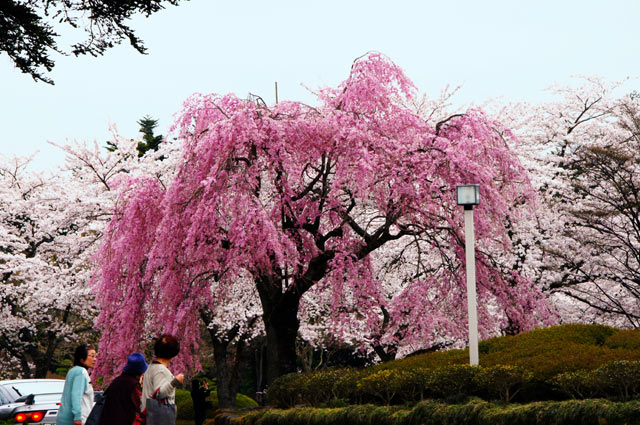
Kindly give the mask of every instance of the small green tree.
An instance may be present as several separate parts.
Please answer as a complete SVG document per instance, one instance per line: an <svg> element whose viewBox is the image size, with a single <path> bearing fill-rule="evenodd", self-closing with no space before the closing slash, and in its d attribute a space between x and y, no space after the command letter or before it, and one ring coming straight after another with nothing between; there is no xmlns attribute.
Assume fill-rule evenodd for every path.
<svg viewBox="0 0 640 425"><path fill-rule="evenodd" d="M149 116L145 116L140 120L136 122L141 126L140 131L143 135L143 142L139 142L137 147L138 153L138 157L142 157L150 150L157 151L160 144L163 140L163 135L154 135L154 130L158 124L158 120L153 119Z"/></svg>
<svg viewBox="0 0 640 425"><path fill-rule="evenodd" d="M158 124L158 120L153 119L147 115L136 122L141 126L139 130L143 135L143 141L139 142L137 146L138 157L143 157L149 150L157 151L159 147L160 143L162 143L164 139L163 135L155 135L154 130ZM105 149L110 152L114 152L118 149L117 144L107 140Z"/></svg>

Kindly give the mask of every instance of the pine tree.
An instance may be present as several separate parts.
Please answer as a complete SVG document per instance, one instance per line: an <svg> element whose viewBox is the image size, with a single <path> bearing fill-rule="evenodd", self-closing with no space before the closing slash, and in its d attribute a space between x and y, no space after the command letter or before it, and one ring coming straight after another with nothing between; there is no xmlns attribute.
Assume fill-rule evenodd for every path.
<svg viewBox="0 0 640 425"><path fill-rule="evenodd" d="M137 147L138 153L138 157L142 157L144 155L150 150L157 151L160 144L163 140L163 135L154 135L154 130L158 124L158 120L153 119L149 116L145 116L140 120L136 122L141 126L140 131L143 135L143 142L139 142Z"/></svg>

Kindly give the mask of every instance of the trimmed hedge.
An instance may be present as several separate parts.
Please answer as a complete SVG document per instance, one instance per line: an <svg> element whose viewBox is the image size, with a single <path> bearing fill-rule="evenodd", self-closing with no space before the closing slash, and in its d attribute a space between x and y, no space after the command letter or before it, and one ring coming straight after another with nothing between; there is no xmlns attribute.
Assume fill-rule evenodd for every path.
<svg viewBox="0 0 640 425"><path fill-rule="evenodd" d="M573 397L580 399L596 397L611 398L623 401L640 398L640 362L634 361L615 361L606 364L593 371L588 371L570 372L558 375L554 380L555 384Z"/></svg>
<svg viewBox="0 0 640 425"><path fill-rule="evenodd" d="M594 400L575 400L556 402L540 402L525 404L494 404L481 400L475 400L462 404L449 404L431 400L420 402L411 409L392 406L358 405L341 408L298 408L286 410L256 410L245 412L221 412L214 420L215 425L283 425L416 425L420 424L441 425L569 425L599 424L614 425L640 425L640 401L621 403L596 399Z"/></svg>
<svg viewBox="0 0 640 425"><path fill-rule="evenodd" d="M285 408L297 405L330 406L365 403L386 404L401 404L431 398L442 399L454 402L469 396L477 396L489 400L499 400L510 402L517 393L531 381L532 375L520 368L512 366L474 367L467 365L450 365L444 367L432 369L421 368L412 370L386 369L370 372L337 369L304 374L288 374L278 379L268 388L267 395L269 403L278 407Z"/></svg>
<svg viewBox="0 0 640 425"><path fill-rule="evenodd" d="M599 396L624 401L640 397L640 331L620 330L602 325L565 325L538 329L523 334L489 339L480 343L480 367L468 367L468 350L453 350L421 354L363 369L332 369L303 374L285 375L274 382L267 391L268 403L280 407L289 407L302 404L320 407L338 407L350 404L370 403L379 404L402 404L430 398L458 402L468 396L476 396L486 400L494 400L523 402Z"/></svg>

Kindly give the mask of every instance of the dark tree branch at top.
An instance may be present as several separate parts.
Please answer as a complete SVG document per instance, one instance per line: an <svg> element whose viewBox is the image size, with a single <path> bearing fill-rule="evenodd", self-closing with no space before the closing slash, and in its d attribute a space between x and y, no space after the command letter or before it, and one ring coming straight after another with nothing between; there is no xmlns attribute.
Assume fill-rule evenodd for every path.
<svg viewBox="0 0 640 425"><path fill-rule="evenodd" d="M179 0L31 0L3 0L0 4L0 51L7 53L17 68L24 73L31 75L34 80L53 84L53 80L44 75L53 69L54 63L50 56L54 51L63 54L102 56L106 50L119 44L124 40L128 40L132 47L142 54L147 53L143 43L125 22L140 13L148 16L163 9L165 4L178 5ZM82 28L88 36L85 41L71 45L69 50L57 46L56 39L60 35L54 31L53 25L62 26L66 25L74 29Z"/></svg>

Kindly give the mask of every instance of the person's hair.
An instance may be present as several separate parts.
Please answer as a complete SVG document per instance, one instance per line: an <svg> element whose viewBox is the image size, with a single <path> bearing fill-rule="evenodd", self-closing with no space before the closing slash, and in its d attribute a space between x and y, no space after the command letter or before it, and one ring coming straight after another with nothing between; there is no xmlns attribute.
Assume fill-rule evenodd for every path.
<svg viewBox="0 0 640 425"><path fill-rule="evenodd" d="M178 340L173 336L168 334L164 334L155 339L154 350L155 356L159 358L170 359L178 355L180 351L180 344Z"/></svg>
<svg viewBox="0 0 640 425"><path fill-rule="evenodd" d="M85 344L82 344L75 348L73 365L76 366L80 366L85 367L85 365L81 362L88 358L88 354L90 350L94 349L93 347Z"/></svg>

